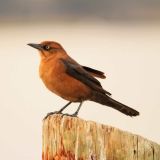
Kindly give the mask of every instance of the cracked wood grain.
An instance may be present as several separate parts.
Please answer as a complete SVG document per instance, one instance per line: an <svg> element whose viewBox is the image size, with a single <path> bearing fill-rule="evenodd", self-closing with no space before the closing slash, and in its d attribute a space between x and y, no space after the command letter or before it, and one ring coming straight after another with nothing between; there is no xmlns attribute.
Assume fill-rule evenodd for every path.
<svg viewBox="0 0 160 160"><path fill-rule="evenodd" d="M116 128L109 126L90 121L86 121L79 118L75 118L66 116L54 115L49 117L43 121L43 133L42 160L160 160L160 145L150 141L142 137L128 132L122 131Z"/></svg>

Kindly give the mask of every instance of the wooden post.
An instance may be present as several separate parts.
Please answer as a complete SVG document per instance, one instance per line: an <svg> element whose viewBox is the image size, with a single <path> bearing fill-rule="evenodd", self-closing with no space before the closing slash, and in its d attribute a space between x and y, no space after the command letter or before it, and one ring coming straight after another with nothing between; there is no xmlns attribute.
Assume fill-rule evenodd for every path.
<svg viewBox="0 0 160 160"><path fill-rule="evenodd" d="M43 121L43 148L42 159L45 160L160 160L160 145L143 138L143 137L136 135L117 129L113 127L100 124L90 121L85 121L79 118L74 118L66 116L54 115L49 117Z"/></svg>

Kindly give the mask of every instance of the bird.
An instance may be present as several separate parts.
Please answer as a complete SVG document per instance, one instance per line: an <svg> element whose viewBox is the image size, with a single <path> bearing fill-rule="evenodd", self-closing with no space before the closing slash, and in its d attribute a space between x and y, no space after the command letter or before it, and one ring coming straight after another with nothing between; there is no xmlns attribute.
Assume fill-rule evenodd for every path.
<svg viewBox="0 0 160 160"><path fill-rule="evenodd" d="M69 102L58 111L48 113L45 118L55 113L59 114L72 116L74 117L78 116L79 111L84 101L92 101L115 109L128 116L138 116L139 112L132 108L122 103L115 100L111 97L111 93L105 90L97 79L98 78L105 79L106 77L104 72L85 66L81 65L67 54L67 53L60 43L53 41L44 41L40 43L29 43L28 45L38 50L40 55L39 75L42 80L47 88L52 92ZM64 109L65 109L73 102L77 103L78 101L79 105L76 111L72 114L63 114Z"/></svg>

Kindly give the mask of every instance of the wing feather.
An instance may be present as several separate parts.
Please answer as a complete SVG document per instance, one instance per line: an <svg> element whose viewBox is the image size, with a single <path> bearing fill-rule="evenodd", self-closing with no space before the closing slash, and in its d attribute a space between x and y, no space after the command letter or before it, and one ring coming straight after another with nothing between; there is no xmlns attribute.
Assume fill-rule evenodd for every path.
<svg viewBox="0 0 160 160"><path fill-rule="evenodd" d="M103 74L105 73L98 70L85 66L82 66L83 68L84 69L92 75L99 78L105 79L107 77Z"/></svg>
<svg viewBox="0 0 160 160"><path fill-rule="evenodd" d="M102 93L105 94L111 95L112 94L103 89L100 82L91 75L84 69L83 68L83 67L78 64L70 62L70 61L63 59L61 59L61 60L65 66L66 70L66 73L78 80L80 81L89 87L94 90Z"/></svg>

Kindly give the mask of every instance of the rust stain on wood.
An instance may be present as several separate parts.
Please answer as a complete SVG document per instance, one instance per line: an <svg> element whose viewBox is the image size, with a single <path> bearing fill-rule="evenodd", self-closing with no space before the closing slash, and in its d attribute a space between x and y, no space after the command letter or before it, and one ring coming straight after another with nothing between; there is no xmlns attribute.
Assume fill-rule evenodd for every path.
<svg viewBox="0 0 160 160"><path fill-rule="evenodd" d="M142 136L135 135L127 132L121 131L113 127L107 126L93 122L89 121L82 120L82 119L58 115L54 115L43 121L43 141L42 156L42 160L143 160L160 160L160 146L157 144L141 137Z"/></svg>

